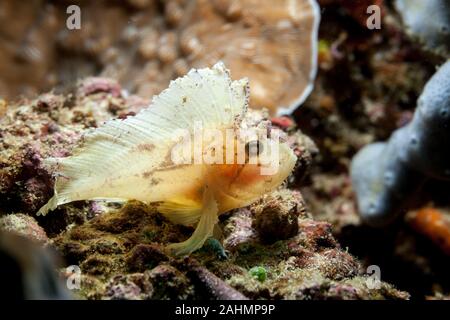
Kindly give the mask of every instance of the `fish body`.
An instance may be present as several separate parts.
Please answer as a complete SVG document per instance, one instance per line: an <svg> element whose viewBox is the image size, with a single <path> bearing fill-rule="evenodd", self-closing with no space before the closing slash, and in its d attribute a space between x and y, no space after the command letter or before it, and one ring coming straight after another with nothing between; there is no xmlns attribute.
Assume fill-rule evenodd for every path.
<svg viewBox="0 0 450 320"><path fill-rule="evenodd" d="M287 145L266 132L258 141L261 147L248 149L248 140L255 139L256 135L245 135L241 125L248 106L249 88L247 79L232 81L228 71L221 62L210 68L192 70L185 76L171 82L170 87L152 99L152 104L135 116L123 120L115 119L86 134L83 141L70 157L47 160L56 166L55 194L37 214L44 214L62 204L79 200L102 200L125 201L134 199L149 203L157 203L159 211L174 223L196 226L193 236L181 243L168 245L175 255L188 254L201 247L206 239L211 236L219 215L230 210L248 205L280 185L290 173L295 165L296 157Z"/></svg>

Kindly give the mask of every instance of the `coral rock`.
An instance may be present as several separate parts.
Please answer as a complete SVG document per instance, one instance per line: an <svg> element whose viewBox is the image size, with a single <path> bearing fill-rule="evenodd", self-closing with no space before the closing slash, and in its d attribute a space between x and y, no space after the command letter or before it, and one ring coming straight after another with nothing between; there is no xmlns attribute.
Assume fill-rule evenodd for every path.
<svg viewBox="0 0 450 320"><path fill-rule="evenodd" d="M119 84L115 81L111 79L107 78L95 77L90 77L80 82L79 87L76 95L81 97L103 92L111 95L114 97L121 97L121 88Z"/></svg>
<svg viewBox="0 0 450 320"><path fill-rule="evenodd" d="M105 287L104 299L119 300L139 300L150 299L153 294L153 287L150 281L148 272L144 273L139 273L124 275L118 275L109 280Z"/></svg>
<svg viewBox="0 0 450 320"><path fill-rule="evenodd" d="M0 230L12 232L18 234L38 243L46 244L49 240L43 228L39 226L37 222L33 217L22 214L10 214L4 216L0 218Z"/></svg>
<svg viewBox="0 0 450 320"><path fill-rule="evenodd" d="M146 269L150 269L156 266L160 263L169 259L163 252L163 248L155 245L149 244L139 244L132 249L128 258L127 263L131 271L145 271Z"/></svg>
<svg viewBox="0 0 450 320"><path fill-rule="evenodd" d="M154 292L153 299L187 299L192 297L193 291L192 285L185 275L178 270L174 266L166 265L162 264L151 270L149 274L152 284L154 288Z"/></svg>
<svg viewBox="0 0 450 320"><path fill-rule="evenodd" d="M278 240L287 239L297 234L298 232L298 217L302 215L306 215L305 205L301 195L299 192L284 189L264 196L258 203L252 206L252 211L254 215L253 227L257 230L262 240L269 242L274 242Z"/></svg>
<svg viewBox="0 0 450 320"><path fill-rule="evenodd" d="M243 294L231 287L218 277L216 276L193 259L189 259L187 262L189 273L188 273L191 277L195 281L206 291L210 298L220 300L249 300Z"/></svg>

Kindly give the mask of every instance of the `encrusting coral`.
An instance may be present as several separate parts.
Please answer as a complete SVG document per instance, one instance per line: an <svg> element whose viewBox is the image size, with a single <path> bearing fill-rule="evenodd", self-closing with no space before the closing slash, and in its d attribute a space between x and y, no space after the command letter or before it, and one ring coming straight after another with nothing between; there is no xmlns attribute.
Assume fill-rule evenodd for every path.
<svg viewBox="0 0 450 320"><path fill-rule="evenodd" d="M274 242L281 239L286 239L295 236L298 232L298 224L297 220L300 215L306 215L305 208L301 194L298 192L292 192L287 189L264 195L259 201L251 206L251 210L254 216L253 225L262 239L264 239L269 242Z"/></svg>
<svg viewBox="0 0 450 320"><path fill-rule="evenodd" d="M448 124L450 115L450 62L446 62L436 73L426 85L423 92L418 101L418 105L411 123L395 131L389 141L385 143L374 143L363 148L352 160L351 170L352 182L357 196L359 211L363 220L372 225L384 225L392 221L407 206L409 201L427 179L450 180L450 154L446 146L450 137L450 128Z"/></svg>

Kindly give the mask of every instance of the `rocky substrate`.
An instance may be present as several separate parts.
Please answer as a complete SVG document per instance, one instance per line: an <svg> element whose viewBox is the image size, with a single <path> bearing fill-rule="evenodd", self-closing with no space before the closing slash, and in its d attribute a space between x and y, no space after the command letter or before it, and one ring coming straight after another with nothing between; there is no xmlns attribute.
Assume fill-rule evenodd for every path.
<svg viewBox="0 0 450 320"><path fill-rule="evenodd" d="M136 96L130 96L113 80L102 78L89 78L79 83L78 88L68 95L43 94L34 100L25 100L12 104L6 104L0 123L1 130L0 139L0 207L2 232L15 232L45 247L55 249L64 258L65 266L76 265L81 269L81 290L73 292L77 298L100 299L313 299L407 299L409 295L384 282L373 281L355 258L339 245L331 233L331 224L314 220L307 208L300 192L294 187L299 185L317 151L314 142L297 130L289 118L273 118L271 123L287 131L288 139L299 159L295 171L284 186L250 206L221 216L222 239L209 241L204 247L189 257L175 258L167 255L164 249L166 244L185 240L193 229L171 224L151 206L133 200L125 205L97 202L81 202L64 205L44 217L33 218L38 208L48 200L52 193L53 183L51 168L47 168L42 161L45 157L69 155L84 130L99 126L106 119L134 114L146 105L146 101ZM264 118L267 113L253 113L250 119Z"/></svg>

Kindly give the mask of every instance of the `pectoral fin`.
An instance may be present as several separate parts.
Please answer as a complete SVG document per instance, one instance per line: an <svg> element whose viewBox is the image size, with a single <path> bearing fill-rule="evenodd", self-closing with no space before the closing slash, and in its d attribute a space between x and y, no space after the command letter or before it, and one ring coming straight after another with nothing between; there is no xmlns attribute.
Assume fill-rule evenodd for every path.
<svg viewBox="0 0 450 320"><path fill-rule="evenodd" d="M158 212L162 213L165 217L175 224L179 224L187 226L191 226L196 224L199 220L202 213L202 203L199 201L195 201L187 199L179 198L163 202L158 205Z"/></svg>
<svg viewBox="0 0 450 320"><path fill-rule="evenodd" d="M212 236L214 227L218 221L218 207L217 203L214 198L212 193L208 187L206 187L203 196L202 206L200 219L198 224L193 234L186 241L179 243L169 245L168 249L172 254L177 255L184 255L189 254L198 249L202 247L204 243L208 238Z"/></svg>

